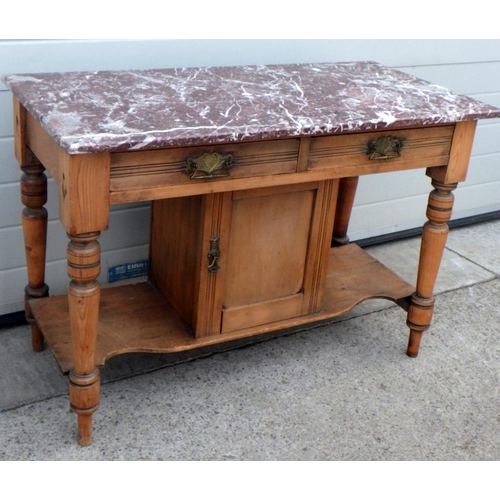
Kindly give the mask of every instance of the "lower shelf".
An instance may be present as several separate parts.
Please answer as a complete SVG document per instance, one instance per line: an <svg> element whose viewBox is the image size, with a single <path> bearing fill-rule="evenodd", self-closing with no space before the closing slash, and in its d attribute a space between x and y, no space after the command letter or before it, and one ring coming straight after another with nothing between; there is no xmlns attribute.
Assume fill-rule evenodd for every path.
<svg viewBox="0 0 500 500"><path fill-rule="evenodd" d="M393 301L406 309L414 287L355 245L331 248L323 309L316 313L271 323L233 332L196 339L189 328L148 282L105 289L101 290L101 298L95 364L101 366L111 357L119 354L133 352L149 352L162 353L183 351L248 337L272 331L320 321L340 315L348 311L364 300L371 298L385 298ZM30 305L34 316L63 372L68 372L73 366L73 349L71 337L67 297L63 295L31 300Z"/></svg>

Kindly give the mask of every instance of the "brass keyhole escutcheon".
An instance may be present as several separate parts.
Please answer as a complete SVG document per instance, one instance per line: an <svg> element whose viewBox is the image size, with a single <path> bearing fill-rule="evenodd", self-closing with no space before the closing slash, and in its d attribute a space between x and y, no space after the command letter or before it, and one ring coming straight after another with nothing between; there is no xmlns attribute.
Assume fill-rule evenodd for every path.
<svg viewBox="0 0 500 500"><path fill-rule="evenodd" d="M212 273L217 272L220 268L218 265L218 260L220 256L219 241L219 237L215 237L210 240L210 246L209 251L207 255L208 261L208 271Z"/></svg>

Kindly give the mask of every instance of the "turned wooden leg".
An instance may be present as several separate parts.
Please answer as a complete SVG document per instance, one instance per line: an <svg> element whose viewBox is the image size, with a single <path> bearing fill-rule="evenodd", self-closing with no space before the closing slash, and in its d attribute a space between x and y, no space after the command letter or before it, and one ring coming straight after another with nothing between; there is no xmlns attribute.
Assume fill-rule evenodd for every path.
<svg viewBox="0 0 500 500"><path fill-rule="evenodd" d="M29 299L47 296L49 290L45 282L45 270L47 227L47 212L43 205L47 202L47 182L43 165L22 166L23 173L21 180L21 200L25 207L22 214L22 222L24 237L28 278L28 284L25 289L25 311L26 319L31 325L33 351L42 351L44 347L43 335L35 321L28 303Z"/></svg>
<svg viewBox="0 0 500 500"><path fill-rule="evenodd" d="M74 354L74 367L70 373L70 386L69 390L71 410L78 415L78 441L83 446L91 445L92 439L92 415L98 407L100 392L100 380L99 371L95 366L95 359L100 293L100 287L97 280L100 270L100 247L98 242L99 232L86 233L88 234L72 235L68 234L70 240L67 251L68 267L68 274L71 279L68 289L68 296L70 317Z"/></svg>
<svg viewBox="0 0 500 500"><path fill-rule="evenodd" d="M411 304L408 312L407 323L410 329L410 334L407 355L415 358L418 354L422 333L430 327L434 306L433 291L442 257L449 229L447 223L451 216L454 198L451 192L458 184L443 184L433 179L432 184L435 189L430 193L426 216L429 220L425 224L423 230L417 279L416 291L411 298Z"/></svg>
<svg viewBox="0 0 500 500"><path fill-rule="evenodd" d="M347 177L340 179L339 185L339 191L335 215L332 243L331 247L346 245L349 243L349 239L347 235L348 227L352 210L359 177Z"/></svg>

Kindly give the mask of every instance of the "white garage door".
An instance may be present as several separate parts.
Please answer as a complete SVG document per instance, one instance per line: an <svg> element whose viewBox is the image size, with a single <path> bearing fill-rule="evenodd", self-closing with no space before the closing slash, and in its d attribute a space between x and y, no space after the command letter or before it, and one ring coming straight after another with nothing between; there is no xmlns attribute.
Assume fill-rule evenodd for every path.
<svg viewBox="0 0 500 500"><path fill-rule="evenodd" d="M500 40L421 41L365 40L183 40L111 41L0 41L0 66L2 74L30 72L117 69L134 69L160 67L199 66L375 60L500 107ZM357 240L419 227L424 221L425 206L431 185L421 170L361 178L350 228L351 240ZM18 188L19 170L13 154L13 137L11 93L0 83L0 315L23 310L23 290L26 280L20 213L22 209ZM500 119L479 123L468 179L456 192L455 217L466 217L500 210ZM110 219L110 229L101 235L102 259L101 283L106 286L107 268L147 258L149 204L113 207ZM47 280L53 294L64 293L67 285L65 250L67 238L58 221L57 191L53 182L49 179L49 214Z"/></svg>

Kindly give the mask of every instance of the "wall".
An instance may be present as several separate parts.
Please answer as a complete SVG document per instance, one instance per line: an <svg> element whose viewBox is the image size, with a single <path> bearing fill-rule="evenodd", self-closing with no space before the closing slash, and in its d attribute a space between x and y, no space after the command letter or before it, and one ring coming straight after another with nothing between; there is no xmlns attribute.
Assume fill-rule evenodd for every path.
<svg viewBox="0 0 500 500"><path fill-rule="evenodd" d="M160 67L198 66L375 60L500 107L500 40L91 40L87 41L65 40L0 41L0 75L15 73L80 70L137 69ZM26 277L20 216L22 208L19 197L19 168L14 158L11 93L0 83L0 315L21 310ZM353 240L380 235L420 226L424 221L425 206L431 183L420 171L379 175L361 179L349 234ZM468 180L456 191L455 217L463 217L500 210L500 167L500 119L479 123ZM114 206L110 218L110 229L101 235L102 267L101 283L105 286L108 267L147 258L149 204ZM49 178L47 280L53 294L64 293L67 284L65 253L67 238L58 221L57 192L53 181Z"/></svg>

